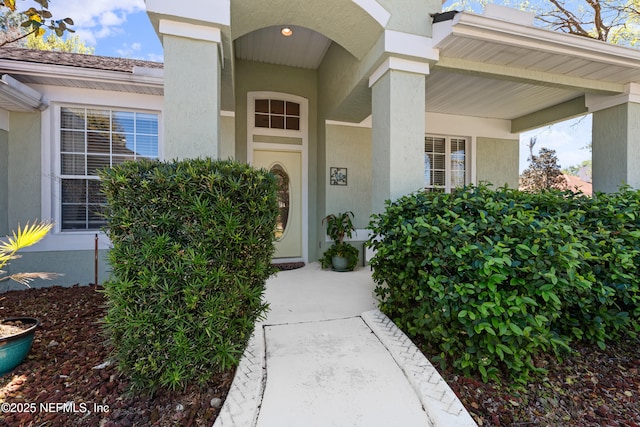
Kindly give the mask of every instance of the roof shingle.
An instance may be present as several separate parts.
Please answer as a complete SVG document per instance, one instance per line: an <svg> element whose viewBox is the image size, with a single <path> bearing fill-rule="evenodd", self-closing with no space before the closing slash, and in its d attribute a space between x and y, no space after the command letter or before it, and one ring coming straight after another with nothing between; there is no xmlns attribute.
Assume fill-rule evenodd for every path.
<svg viewBox="0 0 640 427"><path fill-rule="evenodd" d="M163 68L163 63L157 62L133 59L101 56L62 52L36 50L5 46L0 48L0 59L20 61L44 64L57 65L94 69L100 70L133 73L134 67L154 68L159 69Z"/></svg>

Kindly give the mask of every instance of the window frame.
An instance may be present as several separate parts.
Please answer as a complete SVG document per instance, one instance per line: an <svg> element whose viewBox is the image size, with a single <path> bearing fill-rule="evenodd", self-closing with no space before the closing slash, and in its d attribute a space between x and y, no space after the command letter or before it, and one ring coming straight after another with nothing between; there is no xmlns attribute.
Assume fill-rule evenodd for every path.
<svg viewBox="0 0 640 427"><path fill-rule="evenodd" d="M62 174L62 125L61 121L62 117L62 110L65 108L76 109L95 110L113 112L128 112L146 114L151 114L157 116L158 124L158 137L157 158L162 160L162 138L163 134L162 125L162 112L154 109L112 105L75 103L59 102L52 105L52 112L50 126L53 143L51 147L51 166L53 178L51 184L52 188L51 195L51 216L55 224L53 232L58 235L65 236L76 236L88 235L103 234L102 228L84 229L62 229L62 179L75 179L98 180L97 176L93 175L87 175L83 178L79 175L74 175ZM85 146L85 152L89 148ZM110 128L110 133L114 131Z"/></svg>
<svg viewBox="0 0 640 427"><path fill-rule="evenodd" d="M455 135L425 134L424 144L426 144L426 138L444 139L445 145L445 186L429 185L426 184L426 173L423 183L423 190L428 191L441 190L445 193L450 193L452 189L452 140L464 140L465 144L465 155L464 159L465 163L464 176L464 185L469 185L472 180L472 164L473 142L473 138L465 136ZM423 154L426 155L426 152L423 147ZM426 171L426 163L425 166L425 173Z"/></svg>

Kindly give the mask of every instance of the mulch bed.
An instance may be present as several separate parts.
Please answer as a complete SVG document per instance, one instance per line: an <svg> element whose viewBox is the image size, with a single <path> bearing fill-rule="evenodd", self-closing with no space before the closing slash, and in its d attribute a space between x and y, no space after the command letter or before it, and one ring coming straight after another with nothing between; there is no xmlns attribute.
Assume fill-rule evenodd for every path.
<svg viewBox="0 0 640 427"><path fill-rule="evenodd" d="M76 286L71 288L57 287L11 291L0 295L0 317L28 316L37 318L42 322L36 333L32 349L26 360L12 372L0 377L0 425L13 426L78 426L104 427L153 426L201 426L211 427L226 396L233 379L233 370L212 379L206 387L189 386L186 390L172 393L161 391L152 396L129 393L129 381L117 371L115 364L108 365L109 353L99 322L104 315L105 296L90 286Z"/></svg>
<svg viewBox="0 0 640 427"><path fill-rule="evenodd" d="M504 379L501 385L483 382L479 376L468 378L458 375L451 369L441 370L436 367L470 413L479 426L573 426L578 427L613 426L640 427L640 341L631 339L625 342L609 345L604 351L595 345L575 345L574 353L560 362L549 354L535 360L536 365L548 369L547 375L540 379L525 386L517 387Z"/></svg>

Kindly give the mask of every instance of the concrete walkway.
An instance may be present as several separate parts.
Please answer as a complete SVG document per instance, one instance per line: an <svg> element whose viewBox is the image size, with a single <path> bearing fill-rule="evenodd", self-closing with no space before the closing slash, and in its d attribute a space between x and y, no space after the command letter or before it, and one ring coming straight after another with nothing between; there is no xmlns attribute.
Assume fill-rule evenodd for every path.
<svg viewBox="0 0 640 427"><path fill-rule="evenodd" d="M254 427L342 426L346 427L429 426L473 426L477 425L448 386L429 362L397 327L377 309L371 273L367 267L348 273L323 271L316 262L300 269L282 272L268 281L265 296L271 309L266 320L258 325L238 368L231 390L213 427L245 426Z"/></svg>

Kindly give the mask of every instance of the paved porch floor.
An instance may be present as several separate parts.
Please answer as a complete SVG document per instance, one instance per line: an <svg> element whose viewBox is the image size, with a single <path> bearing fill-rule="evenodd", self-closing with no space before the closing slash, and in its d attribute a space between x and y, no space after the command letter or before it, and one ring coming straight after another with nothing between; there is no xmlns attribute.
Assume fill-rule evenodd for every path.
<svg viewBox="0 0 640 427"><path fill-rule="evenodd" d="M271 308L266 320L258 325L241 362L228 397L214 426L280 427L317 426L371 427L404 426L471 426L475 423L448 386L429 362L394 324L377 309L371 272L367 266L346 274L322 270L317 262L300 269L282 272L268 281L265 296Z"/></svg>

